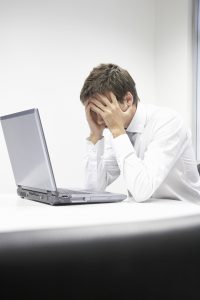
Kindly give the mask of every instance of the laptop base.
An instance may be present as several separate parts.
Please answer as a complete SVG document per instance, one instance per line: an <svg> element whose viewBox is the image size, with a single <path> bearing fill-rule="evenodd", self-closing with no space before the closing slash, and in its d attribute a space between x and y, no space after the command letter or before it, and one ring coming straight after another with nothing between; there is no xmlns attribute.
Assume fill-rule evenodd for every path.
<svg viewBox="0 0 200 300"><path fill-rule="evenodd" d="M116 194L116 199L113 199L113 194L108 192L102 193L97 194L95 198L96 199L91 198L91 194L89 193L85 193L81 194L81 192L78 194L72 194L60 193L57 191L47 191L36 189L31 189L19 186L18 186L17 190L17 194L22 198L43 203L45 204L54 205L60 205L81 204L86 203L90 204L101 203L111 203L119 202L123 201L126 197L126 195L122 195Z"/></svg>

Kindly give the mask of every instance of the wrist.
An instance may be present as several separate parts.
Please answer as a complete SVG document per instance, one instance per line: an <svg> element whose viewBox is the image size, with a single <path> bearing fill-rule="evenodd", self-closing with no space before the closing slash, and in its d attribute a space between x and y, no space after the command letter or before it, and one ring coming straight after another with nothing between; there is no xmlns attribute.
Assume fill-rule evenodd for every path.
<svg viewBox="0 0 200 300"><path fill-rule="evenodd" d="M103 138L103 135L101 134L96 135L96 134L91 133L89 137L88 136L87 140L93 142L91 143L96 144L99 140Z"/></svg>
<svg viewBox="0 0 200 300"><path fill-rule="evenodd" d="M125 129L124 128L122 129L115 129L111 131L113 136L113 138L115 138L121 135L126 133Z"/></svg>

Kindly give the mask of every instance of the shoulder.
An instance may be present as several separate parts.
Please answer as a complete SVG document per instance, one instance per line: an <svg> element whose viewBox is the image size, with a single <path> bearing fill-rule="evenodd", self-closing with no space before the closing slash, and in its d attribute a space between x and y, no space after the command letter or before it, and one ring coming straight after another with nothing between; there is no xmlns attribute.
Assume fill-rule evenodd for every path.
<svg viewBox="0 0 200 300"><path fill-rule="evenodd" d="M151 132L151 136L154 140L154 138L165 139L175 137L178 139L191 139L191 133L188 127L187 127L183 118L178 112L172 109L165 107L161 107L153 105L147 105L146 109L147 111L147 120L146 125L148 129L148 132Z"/></svg>
<svg viewBox="0 0 200 300"><path fill-rule="evenodd" d="M182 127L183 127L186 129L183 118L182 117L178 112L170 108L166 107L161 107L154 105L149 105L146 105L147 115L147 124L151 124L155 126L155 128L163 127L164 125L168 126L167 125Z"/></svg>

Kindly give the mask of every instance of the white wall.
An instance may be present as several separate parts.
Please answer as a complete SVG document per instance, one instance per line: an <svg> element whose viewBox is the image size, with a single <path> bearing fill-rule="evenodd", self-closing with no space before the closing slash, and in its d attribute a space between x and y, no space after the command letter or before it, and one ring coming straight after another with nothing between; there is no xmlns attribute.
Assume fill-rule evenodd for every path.
<svg viewBox="0 0 200 300"><path fill-rule="evenodd" d="M85 141L88 131L84 115L84 110L79 100L79 93L85 78L93 67L101 63L113 62L129 70L137 84L138 93L142 101L146 103L156 103L160 105L171 106L182 113L189 127L192 123L191 96L191 1L187 0L103 0L99 1L91 0L80 1L76 0L35 0L30 1L0 0L0 115L35 107L39 108L54 170L56 179L59 186L82 186L83 180L83 173L80 169ZM14 193L16 189L2 132L0 129L0 171L1 193L9 192ZM120 177L108 190L123 191L124 187Z"/></svg>
<svg viewBox="0 0 200 300"><path fill-rule="evenodd" d="M79 99L79 93L85 78L93 67L102 62L108 63L112 62L128 69L137 83L138 92L142 100L148 102L154 101L155 97L154 66L154 42L155 0L103 0L99 1L89 0L80 1L76 0L49 0L19 1L11 0L0 0L0 115L10 113L35 107L39 108L56 178L59 186L82 186L83 180L83 174L80 168L85 140L88 134L88 130L84 115L84 111ZM0 129L0 171L1 193L10 192L15 192L16 188L3 136ZM114 189L120 188L120 184L115 183Z"/></svg>
<svg viewBox="0 0 200 300"><path fill-rule="evenodd" d="M193 110L192 103L194 103L194 99L192 99L192 78L193 80L192 71L192 62L193 58L192 43L192 6L193 0L156 0L156 11L155 34L155 80L156 102L158 105L169 106L180 112L184 118L188 127L193 128L193 116L192 118Z"/></svg>

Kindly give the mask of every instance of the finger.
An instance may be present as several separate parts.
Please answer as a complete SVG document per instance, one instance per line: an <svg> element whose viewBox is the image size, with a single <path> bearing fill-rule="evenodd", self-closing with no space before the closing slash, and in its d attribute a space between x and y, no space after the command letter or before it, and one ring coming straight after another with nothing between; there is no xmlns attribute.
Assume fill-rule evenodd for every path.
<svg viewBox="0 0 200 300"><path fill-rule="evenodd" d="M91 110L92 110L97 113L99 113L102 118L103 118L103 114L104 114L102 110L92 103L91 104Z"/></svg>
<svg viewBox="0 0 200 300"><path fill-rule="evenodd" d="M127 115L129 115L130 111L132 111L132 106L129 106L128 104L128 106L124 112L123 113Z"/></svg>
<svg viewBox="0 0 200 300"><path fill-rule="evenodd" d="M92 120L93 119L92 116L92 112L93 112L91 108L91 104L88 104L87 108L86 109L86 114L88 119Z"/></svg>
<svg viewBox="0 0 200 300"><path fill-rule="evenodd" d="M97 126L97 114L92 108L90 104L88 112L86 114L86 118L89 123L90 124L91 124L95 123Z"/></svg>
<svg viewBox="0 0 200 300"><path fill-rule="evenodd" d="M92 103L102 110L103 111L105 111L106 106L104 105L99 101L95 99L94 99L90 101L92 102L90 103Z"/></svg>
<svg viewBox="0 0 200 300"><path fill-rule="evenodd" d="M102 101L105 105L109 107L110 105L111 107L111 103L109 99L104 95L97 94L96 96L97 100Z"/></svg>
<svg viewBox="0 0 200 300"><path fill-rule="evenodd" d="M112 93L114 92L110 92L109 95L111 100L114 104L118 104L118 102L116 96Z"/></svg>
<svg viewBox="0 0 200 300"><path fill-rule="evenodd" d="M88 112L90 111L90 103L88 103L85 107L85 111Z"/></svg>
<svg viewBox="0 0 200 300"><path fill-rule="evenodd" d="M89 102L90 98L87 98L87 100L85 100L84 105L86 108L89 104Z"/></svg>
<svg viewBox="0 0 200 300"><path fill-rule="evenodd" d="M85 111L87 114L90 110L90 103L88 102L85 106Z"/></svg>

